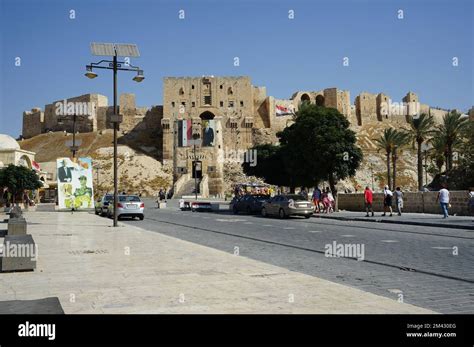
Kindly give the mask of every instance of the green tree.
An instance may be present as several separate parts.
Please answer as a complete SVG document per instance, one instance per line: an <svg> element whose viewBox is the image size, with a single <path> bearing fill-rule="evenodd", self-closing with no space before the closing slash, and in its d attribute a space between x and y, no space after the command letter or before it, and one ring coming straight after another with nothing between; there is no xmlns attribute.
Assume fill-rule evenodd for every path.
<svg viewBox="0 0 474 347"><path fill-rule="evenodd" d="M462 190L474 187L474 121L468 121L464 127L460 134L459 143L456 145L460 153L458 164L453 169L448 172L449 183L452 188Z"/></svg>
<svg viewBox="0 0 474 347"><path fill-rule="evenodd" d="M354 175L362 159L362 151L356 144L356 137L354 132L349 129L349 121L335 109L322 107L311 104L303 103L296 114L294 123L277 134L280 140L283 163L292 177L292 185L310 187L316 185L322 180L328 180L332 192L337 202L337 192L336 185L338 181Z"/></svg>
<svg viewBox="0 0 474 347"><path fill-rule="evenodd" d="M252 166L247 162L243 163L243 170L246 175L262 178L267 183L279 186L291 186L290 174L285 166L283 165L282 152L280 147L272 144L264 144L262 145L253 146L252 150L256 150L257 156L257 165Z"/></svg>
<svg viewBox="0 0 474 347"><path fill-rule="evenodd" d="M444 116L442 124L438 127L437 136L443 137L446 144L446 155L445 153L446 167L447 171L451 171L453 167L453 154L454 150L460 143L460 137L463 133L464 129L468 124L468 117L461 117L461 114L455 111L451 111Z"/></svg>
<svg viewBox="0 0 474 347"><path fill-rule="evenodd" d="M387 185L393 189L395 189L396 181L396 164L398 156L397 155L397 150L407 143L408 139L408 136L406 132L402 130L396 130L392 128L385 128L381 137L374 140L378 148L385 151L386 158L387 174ZM393 163L393 180L392 182L391 169L391 160Z"/></svg>
<svg viewBox="0 0 474 347"><path fill-rule="evenodd" d="M0 187L7 187L12 194L14 204L16 201L16 197L22 195L25 190L34 190L42 187L42 183L39 178L37 174L32 170L23 166L16 166L11 164L6 167L0 169Z"/></svg>
<svg viewBox="0 0 474 347"><path fill-rule="evenodd" d="M429 115L423 113L417 117L409 117L409 123L410 127L408 131L409 136L413 143L417 145L417 170L418 186L418 190L422 190L423 186L423 169L422 144L426 142L430 137L433 133L433 129L435 124L433 117Z"/></svg>

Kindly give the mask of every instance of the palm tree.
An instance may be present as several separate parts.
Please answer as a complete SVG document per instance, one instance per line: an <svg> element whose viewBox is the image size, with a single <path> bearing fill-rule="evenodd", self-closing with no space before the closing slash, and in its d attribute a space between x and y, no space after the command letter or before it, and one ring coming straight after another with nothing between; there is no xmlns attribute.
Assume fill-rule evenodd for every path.
<svg viewBox="0 0 474 347"><path fill-rule="evenodd" d="M422 113L418 118L410 117L409 122L410 128L408 131L408 136L412 139L413 144L417 143L417 166L418 186L418 190L422 191L423 185L423 180L422 145L433 133L433 128L435 124L433 116Z"/></svg>
<svg viewBox="0 0 474 347"><path fill-rule="evenodd" d="M444 166L445 161L446 149L446 145L445 138L441 136L433 136L435 137L431 138L429 142L432 146L431 150L430 151L430 157L434 162L435 165L437 169L437 173L441 175L443 164Z"/></svg>
<svg viewBox="0 0 474 347"><path fill-rule="evenodd" d="M463 130L468 124L468 117L462 117L461 114L455 111L451 111L443 117L443 122L438 128L437 135L443 137L446 145L446 168L449 172L453 167L453 151L456 146L460 142L459 137Z"/></svg>
<svg viewBox="0 0 474 347"><path fill-rule="evenodd" d="M381 137L374 140L376 143L378 148L385 151L386 158L387 172L387 185L392 187L395 185L396 175L397 148L401 147L402 145L406 143L407 136L405 132L396 130L392 128L386 128L383 133ZM393 164L394 174L394 180L393 185L391 179L391 158L394 162Z"/></svg>
<svg viewBox="0 0 474 347"><path fill-rule="evenodd" d="M393 179L392 190L396 190L397 166L398 153L409 141L410 134L404 129L400 131L396 130L395 129L394 134L392 154L393 176Z"/></svg>

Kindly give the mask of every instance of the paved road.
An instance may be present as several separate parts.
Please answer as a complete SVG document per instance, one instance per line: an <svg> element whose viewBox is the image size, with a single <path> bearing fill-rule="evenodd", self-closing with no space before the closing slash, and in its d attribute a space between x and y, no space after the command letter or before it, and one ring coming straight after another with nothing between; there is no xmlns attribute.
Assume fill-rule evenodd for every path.
<svg viewBox="0 0 474 347"><path fill-rule="evenodd" d="M354 287L373 293L443 313L474 313L474 231L403 225L383 224L353 221L344 221L314 218L307 220L303 218L278 219L226 213L196 213L178 210L176 201L170 202L168 209L154 209L152 201L146 201L146 217L144 221L123 221L139 227L235 254L243 256ZM347 258L325 257L325 245L334 243L364 245L364 261Z"/></svg>

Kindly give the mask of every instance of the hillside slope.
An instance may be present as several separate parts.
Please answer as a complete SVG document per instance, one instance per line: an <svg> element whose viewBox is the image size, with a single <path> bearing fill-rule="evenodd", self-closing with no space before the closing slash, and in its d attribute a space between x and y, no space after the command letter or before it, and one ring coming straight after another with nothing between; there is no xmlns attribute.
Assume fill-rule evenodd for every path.
<svg viewBox="0 0 474 347"><path fill-rule="evenodd" d="M159 152L150 137L142 137L135 139L129 136L121 136L118 141L118 158L119 190L134 193L141 193L145 195L155 195L160 188L170 188L172 181L171 168L164 167L154 154ZM93 158L94 174L94 181L96 196L113 190L113 136L112 131L100 133L82 133L76 135L76 140L82 141L76 157L89 157ZM36 152L36 161L40 163L55 161L57 157L71 157L71 152L65 143L72 140L72 135L61 132L53 132L36 136L19 142L22 149Z"/></svg>

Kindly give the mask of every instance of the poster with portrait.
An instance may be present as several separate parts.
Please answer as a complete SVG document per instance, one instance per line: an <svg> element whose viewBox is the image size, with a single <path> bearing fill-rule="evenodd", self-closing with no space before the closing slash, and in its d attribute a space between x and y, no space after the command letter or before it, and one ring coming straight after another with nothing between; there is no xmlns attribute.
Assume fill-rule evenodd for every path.
<svg viewBox="0 0 474 347"><path fill-rule="evenodd" d="M92 170L92 159L87 157L81 157L75 162L68 158L57 158L57 172L58 194L58 204L60 209L71 209L69 210L89 209L94 208L93 181Z"/></svg>
<svg viewBox="0 0 474 347"><path fill-rule="evenodd" d="M202 145L203 147L207 147L214 146L215 138L215 120L203 120L202 123Z"/></svg>

